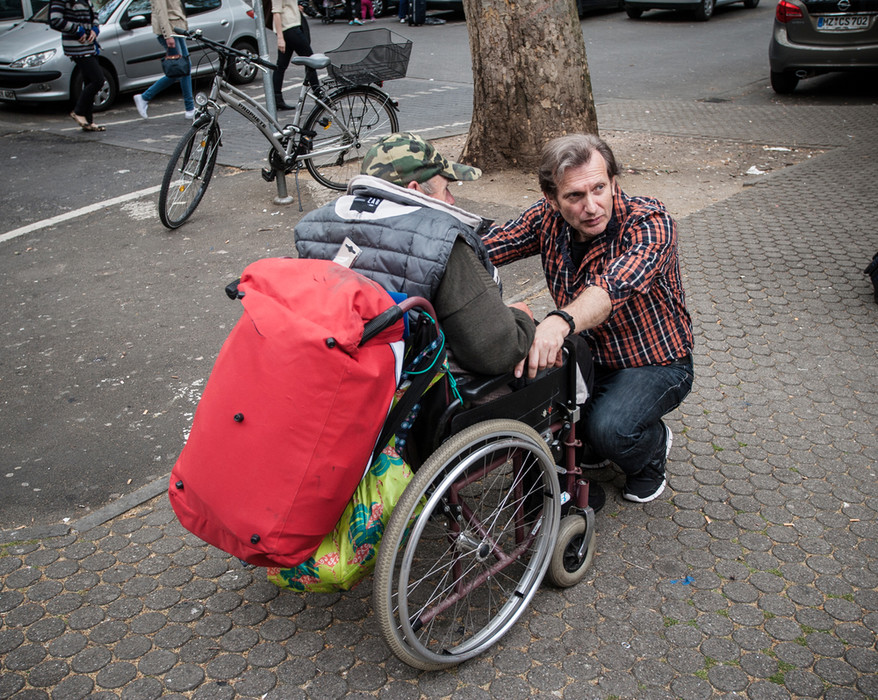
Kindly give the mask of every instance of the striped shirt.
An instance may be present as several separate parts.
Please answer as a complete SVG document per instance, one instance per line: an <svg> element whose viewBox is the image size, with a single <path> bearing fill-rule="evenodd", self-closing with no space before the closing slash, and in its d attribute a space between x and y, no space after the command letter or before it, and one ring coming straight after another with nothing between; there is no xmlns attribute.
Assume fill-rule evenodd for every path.
<svg viewBox="0 0 878 700"><path fill-rule="evenodd" d="M99 32L96 14L89 0L49 0L48 23L54 29L62 33L62 47L65 55L72 57L87 56L100 53L97 42L83 44L78 41L80 37L88 35L90 31Z"/></svg>
<svg viewBox="0 0 878 700"><path fill-rule="evenodd" d="M519 218L504 225L492 227L483 238L493 264L501 265L540 253L549 290L558 308L567 306L588 287L597 286L608 292L612 307L609 318L597 327L583 332L592 350L596 364L610 369L669 364L690 354L693 346L692 324L686 306L678 259L676 225L660 201L650 198L626 196L617 186L613 204L613 214L605 232L588 242L578 270L573 260L570 227L559 214L553 211L545 198L528 208Z"/></svg>

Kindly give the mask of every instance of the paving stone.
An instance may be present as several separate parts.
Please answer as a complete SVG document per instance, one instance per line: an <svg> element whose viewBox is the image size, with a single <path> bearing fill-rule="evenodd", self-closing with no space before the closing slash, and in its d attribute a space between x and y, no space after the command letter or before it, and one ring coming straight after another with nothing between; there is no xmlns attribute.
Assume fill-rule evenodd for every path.
<svg viewBox="0 0 878 700"><path fill-rule="evenodd" d="M209 678L221 680L229 680L240 676L246 668L247 664L245 659L241 656L237 654L223 654L218 656L208 663L206 667L206 673Z"/></svg>
<svg viewBox="0 0 878 700"><path fill-rule="evenodd" d="M180 692L186 692L195 689L203 680L205 676L205 672L198 666L193 664L182 664L173 668L164 678L164 685L168 690Z"/></svg>
<svg viewBox="0 0 878 700"><path fill-rule="evenodd" d="M152 647L152 643L149 638L141 635L133 635L127 637L119 642L115 647L113 651L116 658L120 660L132 660L140 658L148 652Z"/></svg>
<svg viewBox="0 0 878 700"><path fill-rule="evenodd" d="M163 674L170 670L178 661L178 655L169 650L157 649L146 653L140 659L137 665L138 670L143 674L149 676L158 676Z"/></svg>
<svg viewBox="0 0 878 700"><path fill-rule="evenodd" d="M26 635L29 641L43 644L62 635L66 631L66 626L60 618L51 617L42 619L28 627ZM2 647L2 642L0 642L0 647Z"/></svg>
<svg viewBox="0 0 878 700"><path fill-rule="evenodd" d="M133 680L136 675L137 670L133 663L125 662L113 662L100 670L96 677L96 683L100 688L114 689L124 687Z"/></svg>
<svg viewBox="0 0 878 700"><path fill-rule="evenodd" d="M41 644L24 644L16 648L7 654L4 661L4 665L5 669L13 671L27 671L31 669L43 660L46 655L46 651Z"/></svg>
<svg viewBox="0 0 878 700"><path fill-rule="evenodd" d="M136 634L150 634L159 630L167 624L168 620L167 616L161 612L146 612L138 615L130 619L129 625L132 632Z"/></svg>
<svg viewBox="0 0 878 700"><path fill-rule="evenodd" d="M127 685L121 693L121 700L155 700L163 696L163 687L161 681L155 678L139 678Z"/></svg>

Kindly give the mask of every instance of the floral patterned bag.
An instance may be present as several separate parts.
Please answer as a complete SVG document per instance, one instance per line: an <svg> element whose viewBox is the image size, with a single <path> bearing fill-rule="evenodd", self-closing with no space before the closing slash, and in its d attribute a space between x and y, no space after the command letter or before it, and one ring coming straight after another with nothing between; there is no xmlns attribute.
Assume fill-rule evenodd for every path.
<svg viewBox="0 0 878 700"><path fill-rule="evenodd" d="M268 567L268 580L280 587L298 591L331 592L350 589L373 570L377 548L393 508L398 501L413 475L409 467L396 452L394 446L387 446L361 481L335 529L327 535L313 555L303 563L291 568Z"/></svg>

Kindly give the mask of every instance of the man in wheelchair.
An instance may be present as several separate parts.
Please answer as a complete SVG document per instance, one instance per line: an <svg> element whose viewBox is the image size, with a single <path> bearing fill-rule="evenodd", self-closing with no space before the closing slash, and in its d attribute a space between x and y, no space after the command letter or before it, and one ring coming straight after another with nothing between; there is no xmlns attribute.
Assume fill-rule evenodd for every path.
<svg viewBox="0 0 878 700"><path fill-rule="evenodd" d="M403 133L387 136L369 150L362 163L363 174L352 179L345 196L303 217L295 229L295 242L299 258L335 259L377 282L389 291L423 297L432 302L456 364L464 370L481 375L496 375L508 372L527 355L534 336L534 318L524 303L507 306L502 300L498 274L489 259L479 236L489 223L457 207L448 186L452 181L476 180L481 174L481 170L449 161L416 134Z"/></svg>

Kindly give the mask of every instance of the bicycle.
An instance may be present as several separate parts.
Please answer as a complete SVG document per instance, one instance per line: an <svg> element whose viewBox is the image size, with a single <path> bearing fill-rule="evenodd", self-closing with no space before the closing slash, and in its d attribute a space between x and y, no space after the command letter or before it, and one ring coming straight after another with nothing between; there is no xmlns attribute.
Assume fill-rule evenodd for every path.
<svg viewBox="0 0 878 700"><path fill-rule="evenodd" d="M176 145L163 177L159 198L159 217L166 228L175 229L185 223L198 206L210 182L223 136L218 117L229 106L257 127L272 147L268 155L269 168L261 171L267 183L294 171L298 190L298 172L304 166L316 181L330 189L345 190L350 179L359 172L359 160L376 141L399 130L397 102L373 83L405 75L408 59L394 71L383 73L372 66L352 72L349 65L333 66L329 55L317 54L310 57L293 56L291 64L316 68L328 68L332 77L321 81L317 88L302 85L291 123L282 125L261 103L227 81L227 68L231 61L244 61L262 70L273 70L276 66L255 55L237 50L204 37L200 30L175 29L176 33L216 53L220 64L209 93L196 94L196 113L192 126ZM371 38L355 38L361 55L365 48L374 63L375 49L388 49L379 44L368 45ZM309 98L316 104L303 122L304 106ZM349 57L351 50L345 48L346 41L335 51ZM360 33L378 32L391 34L388 29L378 29Z"/></svg>

